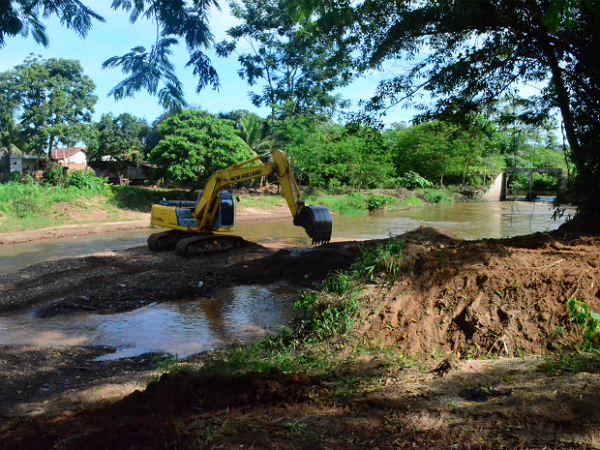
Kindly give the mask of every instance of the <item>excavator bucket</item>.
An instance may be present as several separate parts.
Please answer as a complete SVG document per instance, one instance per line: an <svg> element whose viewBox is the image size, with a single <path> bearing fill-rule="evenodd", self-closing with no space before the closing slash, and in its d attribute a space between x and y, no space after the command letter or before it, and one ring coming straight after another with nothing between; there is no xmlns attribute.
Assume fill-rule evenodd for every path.
<svg viewBox="0 0 600 450"><path fill-rule="evenodd" d="M312 240L313 245L324 244L330 241L332 233L332 221L330 213L326 207L320 206L306 206L301 209L299 214L294 219L294 225L303 227L308 235Z"/></svg>

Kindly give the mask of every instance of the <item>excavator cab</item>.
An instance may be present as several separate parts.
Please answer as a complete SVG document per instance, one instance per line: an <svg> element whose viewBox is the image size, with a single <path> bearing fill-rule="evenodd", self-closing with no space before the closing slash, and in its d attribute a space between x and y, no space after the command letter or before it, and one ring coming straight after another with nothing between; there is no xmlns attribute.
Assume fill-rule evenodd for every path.
<svg viewBox="0 0 600 450"><path fill-rule="evenodd" d="M235 204L233 196L230 192L221 192L219 196L219 206L213 224L213 231L228 231L233 228L235 220Z"/></svg>
<svg viewBox="0 0 600 450"><path fill-rule="evenodd" d="M332 233L332 223L331 216L327 208L322 206L307 206L300 198L300 191L294 179L290 165L283 151L273 150L267 154L258 156L213 173L206 182L196 201L164 201L152 206L151 224L158 227L168 228L170 230L149 235L148 246L150 250L155 251L174 247L177 253L183 257L213 251L221 251L238 248L245 244L242 237L214 233L232 231L235 220L235 206L233 194L223 190L228 186L275 174L294 220L294 225L303 227L314 244L324 244L330 241ZM272 162L264 160L270 154Z"/></svg>

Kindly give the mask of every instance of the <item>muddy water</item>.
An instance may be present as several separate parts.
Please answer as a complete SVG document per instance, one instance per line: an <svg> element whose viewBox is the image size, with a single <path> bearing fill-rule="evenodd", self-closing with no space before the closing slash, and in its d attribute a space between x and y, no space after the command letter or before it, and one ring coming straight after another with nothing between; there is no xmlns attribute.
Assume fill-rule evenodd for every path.
<svg viewBox="0 0 600 450"><path fill-rule="evenodd" d="M126 313L107 315L84 313L48 318L37 318L33 312L22 314L0 316L0 345L13 345L32 344L37 346L74 345L106 345L116 347L118 352L106 355L100 359L113 359L151 352L164 352L185 356L228 344L235 340L248 341L264 335L268 330L276 331L292 319L295 291L285 286L240 286L222 290L212 298L203 298L186 302L151 304L146 307Z"/></svg>
<svg viewBox="0 0 600 450"><path fill-rule="evenodd" d="M282 286L260 287L245 286L221 291L213 298L180 303L153 304L131 312L111 315L79 314L41 319L30 313L0 317L0 344L69 345L107 345L117 347L117 352L107 357L114 358L136 355L147 352L166 352L182 356L225 345L236 339L247 340L263 335L266 329L274 329L287 323L292 315L294 294ZM464 238L506 237L556 229L564 220L552 220L553 209L548 203L510 202L491 202L432 206L399 212L350 216L333 215L333 240L383 238L410 230L422 225L447 229ZM32 264L55 258L83 255L144 245L148 234L156 230L147 229L43 242L7 245L0 247L0 273L9 273ZM236 233L248 240L277 247L304 246L310 243L303 230L293 226L291 219L242 222L236 225Z"/></svg>
<svg viewBox="0 0 600 450"><path fill-rule="evenodd" d="M392 234L399 234L423 225L447 229L466 239L489 238L496 238L527 234L555 229L563 223L564 219L557 221L552 220L553 209L549 203L511 202L487 202L444 205L436 205L399 212L366 214L347 216L333 215L333 240L385 238ZM72 238L0 246L0 274L10 273L36 263L58 258L87 255L99 252L117 250L145 244L148 235L156 230L145 229L133 231L110 233ZM309 245L310 241L301 228L293 226L291 219L273 219L241 222L236 225L236 233L248 240L273 246Z"/></svg>

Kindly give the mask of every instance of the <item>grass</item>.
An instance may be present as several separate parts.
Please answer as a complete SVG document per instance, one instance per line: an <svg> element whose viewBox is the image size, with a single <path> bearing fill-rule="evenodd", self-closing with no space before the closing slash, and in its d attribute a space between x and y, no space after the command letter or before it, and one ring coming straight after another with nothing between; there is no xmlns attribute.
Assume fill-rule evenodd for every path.
<svg viewBox="0 0 600 450"><path fill-rule="evenodd" d="M401 240L391 239L385 244L374 247L363 247L351 270L332 273L323 283L320 290L304 290L298 292L294 307L297 317L277 336L269 335L261 341L230 348L199 370L201 374L229 376L252 372L267 373L274 371L294 374L299 373L336 378L338 374L352 369L352 362L355 358L368 354L381 360L385 370L392 371L415 365L415 361L394 350L368 347L352 334L356 325L361 319L361 308L366 300L364 282L375 279L384 279L396 276L401 266L403 244Z"/></svg>
<svg viewBox="0 0 600 450"><path fill-rule="evenodd" d="M139 187L97 185L81 186L52 186L35 184L31 183L10 183L0 184L0 232L32 230L52 226L58 226L67 224L93 222L93 219L75 219L67 212L56 210L56 205L69 204L73 209L83 211L91 211L92 205L105 211L107 220L120 220L120 211L150 212L152 204L158 203L163 197L176 198L184 195L184 191L151 190Z"/></svg>
<svg viewBox="0 0 600 450"><path fill-rule="evenodd" d="M93 179L83 179L80 185L74 186L65 185L57 186L42 185L31 183L12 183L0 184L0 232L33 230L45 227L79 223L86 223L85 219L76 220L69 215L54 211L53 204L68 203L84 212L93 199L94 207L106 211L106 220L120 220L120 211L150 212L152 205L158 203L164 198L194 200L196 195L184 190L167 190L128 186L111 186L101 182L95 183ZM332 195L323 190L303 197L307 204L326 205L332 212L348 215L362 214L368 211L391 211L419 207L423 205L423 200L414 195L403 198L372 192L354 192L343 195ZM283 195L246 195L241 198L241 204L249 207L270 208L286 204ZM429 189L414 191L428 203L450 203L451 195L444 190Z"/></svg>

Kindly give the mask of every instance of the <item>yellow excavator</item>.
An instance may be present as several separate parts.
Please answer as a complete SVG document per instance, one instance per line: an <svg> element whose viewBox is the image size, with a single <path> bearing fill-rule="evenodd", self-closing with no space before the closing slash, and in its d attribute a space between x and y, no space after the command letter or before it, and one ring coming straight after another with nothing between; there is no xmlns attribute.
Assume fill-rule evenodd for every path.
<svg viewBox="0 0 600 450"><path fill-rule="evenodd" d="M197 202L191 201L169 201L164 199L158 204L152 205L151 224L158 227L170 228L170 230L150 235L147 242L149 249L155 251L175 248L178 254L185 257L207 252L227 250L242 247L245 241L241 237L214 233L229 232L233 230L235 219L235 202L232 194L222 190L228 186L266 176L275 174L292 215L294 225L303 227L314 244L324 244L330 242L332 231L332 222L329 210L322 206L307 206L300 199L300 194L289 163L283 151L275 150L268 153L234 165L214 173L207 181L203 190L199 193ZM272 162L261 162L268 155L272 157Z"/></svg>

